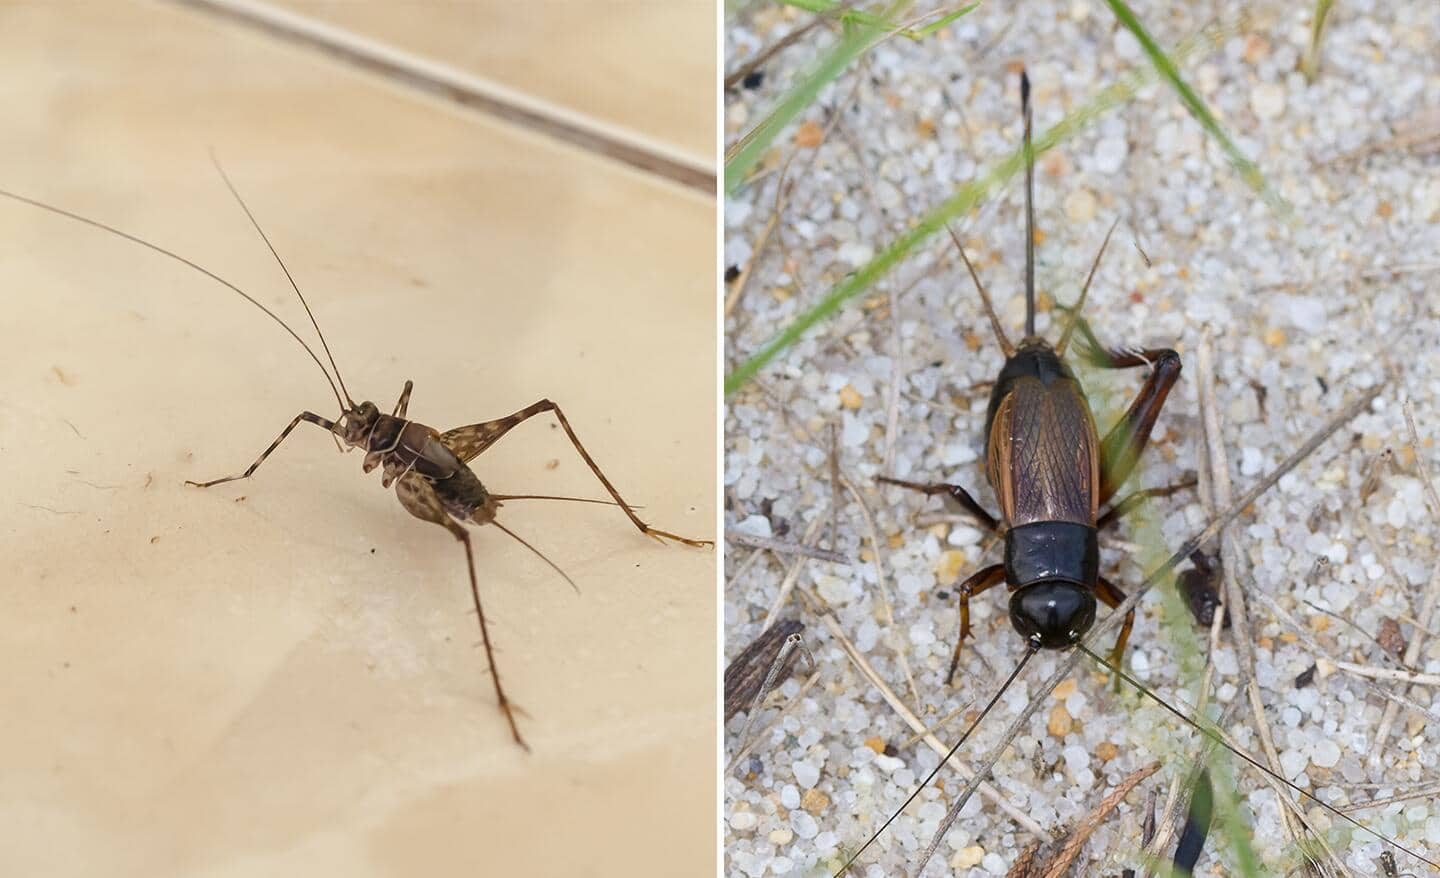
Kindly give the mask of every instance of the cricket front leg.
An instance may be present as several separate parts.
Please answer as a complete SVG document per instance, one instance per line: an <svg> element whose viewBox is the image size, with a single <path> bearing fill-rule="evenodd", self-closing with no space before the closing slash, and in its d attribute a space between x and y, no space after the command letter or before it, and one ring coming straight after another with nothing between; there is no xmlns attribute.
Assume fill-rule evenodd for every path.
<svg viewBox="0 0 1440 878"><path fill-rule="evenodd" d="M1133 607L1125 616L1115 643L1110 654L1110 662L1117 669L1122 668L1123 654L1134 623L1135 612ZM1096 596L1111 609L1119 607L1126 598L1125 593L1101 576L1096 585ZM1120 679L1118 673L1112 677L1113 690L1118 692L1120 688Z"/></svg>
<svg viewBox="0 0 1440 878"><path fill-rule="evenodd" d="M959 615L960 621L959 632L946 679L947 686L952 682L960 660L963 645L970 634L969 602L971 598L1004 581L1005 572L1003 565L997 564L982 569L965 580L959 588Z"/></svg>
<svg viewBox="0 0 1440 878"><path fill-rule="evenodd" d="M282 443L298 424L303 421L315 424L334 434L335 423L313 413L305 411L295 417L271 444L242 474L229 476L205 482L185 481L188 486L206 488L228 482L249 478L275 449Z"/></svg>
<svg viewBox="0 0 1440 878"><path fill-rule="evenodd" d="M712 546L714 541L686 538L651 526L639 518L598 466L581 442L558 405L549 400L541 400L507 417L454 429L442 434L441 441L463 461L469 461L484 451L517 425L539 414L552 412L577 452L624 513L641 532L658 540L668 539L695 547Z"/></svg>
<svg viewBox="0 0 1440 878"><path fill-rule="evenodd" d="M1100 504L1107 502L1131 474L1150 437L1156 420L1181 372L1181 359L1175 351L1163 348L1134 351L1114 351L1103 348L1096 339L1087 322L1082 319L1076 322L1085 341L1080 355L1099 368L1115 369L1150 366L1152 371L1125 413L1106 436L1102 444Z"/></svg>
<svg viewBox="0 0 1440 878"><path fill-rule="evenodd" d="M404 386L401 394L392 412L392 416L404 419L408 411L408 404L413 386L413 381L407 380Z"/></svg>

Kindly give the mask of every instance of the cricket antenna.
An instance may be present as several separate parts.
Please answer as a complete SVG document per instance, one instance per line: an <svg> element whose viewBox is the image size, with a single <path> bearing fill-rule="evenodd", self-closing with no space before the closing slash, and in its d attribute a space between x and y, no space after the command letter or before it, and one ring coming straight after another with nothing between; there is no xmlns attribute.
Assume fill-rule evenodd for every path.
<svg viewBox="0 0 1440 878"><path fill-rule="evenodd" d="M1281 783L1331 814L1385 844L1389 845L1440 871L1440 861L1430 859L1371 829L1349 815L1327 803L1226 742L1220 734L1204 726L1164 700L1147 687L1108 660L1095 653L1082 642L1077 647L1095 661L1119 676L1136 689L1214 743L1222 746L1235 756L1251 765L1272 779Z"/></svg>
<svg viewBox="0 0 1440 878"><path fill-rule="evenodd" d="M354 408L354 402L344 384L342 377L324 336L309 305L282 259L222 167L214 150L212 148L209 153L212 162L224 183L270 251L300 300L320 340L324 351L349 405L342 404L342 408Z"/></svg>
<svg viewBox="0 0 1440 878"><path fill-rule="evenodd" d="M48 212L106 232L139 245L182 264L231 290L259 309L279 325L302 346L323 373L342 409L346 407L339 390L330 374L313 350L288 324L269 308L236 285L198 264L172 251L97 220L0 188L0 196L35 207Z"/></svg>
<svg viewBox="0 0 1440 878"><path fill-rule="evenodd" d="M859 857L918 796L955 754L1011 685L1038 650L1038 645L1031 643L1014 670L958 740L930 773L921 782L905 801L834 874L833 878L841 878Z"/></svg>
<svg viewBox="0 0 1440 878"><path fill-rule="evenodd" d="M1119 221L1118 216L1109 229L1093 262L1082 289L1081 295L1070 310L1066 325L1056 347L1057 355L1063 356L1067 345L1080 316L1088 291L1110 239Z"/></svg>
<svg viewBox="0 0 1440 878"><path fill-rule="evenodd" d="M1032 142L1032 113L1030 101L1030 85L1027 72L1022 67L1020 81L1023 124L1023 153L1025 168L1025 208L1026 214L1025 265L1026 318L1025 331L1026 337L1035 337L1035 232L1033 195L1034 187L1034 158Z"/></svg>
<svg viewBox="0 0 1440 878"><path fill-rule="evenodd" d="M1014 354L1015 348L1006 335L995 311L991 300L968 257L960 240L952 228L947 223L946 228L955 244L979 293L996 338L1007 358Z"/></svg>
<svg viewBox="0 0 1440 878"><path fill-rule="evenodd" d="M568 574L536 548L517 534L493 519L489 523L493 525L529 550L547 564L567 582L577 594L581 593L578 586Z"/></svg>
<svg viewBox="0 0 1440 878"><path fill-rule="evenodd" d="M610 500L571 497L567 496L534 494L516 495L490 494L490 496L497 501L505 502L515 500L550 500L616 506L620 505ZM640 506L631 506L632 509L645 508Z"/></svg>

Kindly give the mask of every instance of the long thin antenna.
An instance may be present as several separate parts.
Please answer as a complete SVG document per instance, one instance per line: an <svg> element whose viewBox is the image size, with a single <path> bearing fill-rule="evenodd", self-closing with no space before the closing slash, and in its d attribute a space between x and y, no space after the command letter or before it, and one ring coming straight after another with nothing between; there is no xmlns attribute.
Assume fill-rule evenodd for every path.
<svg viewBox="0 0 1440 878"><path fill-rule="evenodd" d="M493 519L489 523L493 525L528 549L547 564L557 573L579 594L578 585L557 565L532 545L517 534Z"/></svg>
<svg viewBox="0 0 1440 878"><path fill-rule="evenodd" d="M603 505L619 506L614 501L608 500L552 495L529 494L525 495L506 495L493 493L489 496L498 501L525 500L546 500L565 501ZM640 506L631 506L632 509L645 508Z"/></svg>
<svg viewBox="0 0 1440 878"><path fill-rule="evenodd" d="M1034 185L1034 158L1032 142L1032 113L1030 101L1030 85L1026 71L1022 68L1020 84L1023 120L1023 152L1025 168L1026 239L1025 243L1026 337L1035 337L1035 230L1033 197Z"/></svg>
<svg viewBox="0 0 1440 878"><path fill-rule="evenodd" d="M347 408L353 408L354 404L323 334L309 305L282 259L220 164L215 152L212 148L209 154L213 164L226 186L270 251L300 300L315 330L346 399L350 404Z"/></svg>
<svg viewBox="0 0 1440 878"><path fill-rule="evenodd" d="M1015 348L1006 335L995 311L987 290L983 286L973 266L969 260L962 243L952 228L947 223L946 228L957 248L977 289L997 340L1007 358L1014 354Z"/></svg>
<svg viewBox="0 0 1440 878"><path fill-rule="evenodd" d="M1226 742L1220 734L1205 727L1180 710L1165 701L1147 687L1081 642L1077 647L1094 660L1119 676L1136 689L1213 742L1222 746L1237 757L1339 818L1383 843L1391 845L1419 861L1440 870L1440 862L1430 859L1371 829L1344 812L1332 806L1238 749Z"/></svg>
<svg viewBox="0 0 1440 878"><path fill-rule="evenodd" d="M1066 325L1057 345L1056 350L1057 355L1063 355L1073 331L1080 317L1089 289L1113 232L1117 226L1119 221L1118 216L1109 229L1093 262L1082 289L1081 294L1074 306L1070 310Z"/></svg>
<svg viewBox="0 0 1440 878"><path fill-rule="evenodd" d="M114 227L58 207L5 190L0 188L0 196L8 198L104 231L142 246L178 262L194 270L238 294L263 312L283 328L302 346L322 371L342 409L347 407L329 372L310 346L287 324L273 311L237 286L198 264L172 251Z"/></svg>
<svg viewBox="0 0 1440 878"><path fill-rule="evenodd" d="M1038 647L1032 644L1028 646L1027 650L1016 667L981 712L933 770L929 773L904 802L870 837L854 854L849 857L841 868L834 874L833 878L841 878L858 858L915 799L957 752L971 734L979 725L1024 668L1028 662L1038 651Z"/></svg>

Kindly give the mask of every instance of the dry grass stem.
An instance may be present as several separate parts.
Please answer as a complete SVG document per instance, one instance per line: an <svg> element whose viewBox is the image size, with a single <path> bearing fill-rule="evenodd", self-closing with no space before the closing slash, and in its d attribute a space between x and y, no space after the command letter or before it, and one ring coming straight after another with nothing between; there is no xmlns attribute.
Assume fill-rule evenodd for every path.
<svg viewBox="0 0 1440 878"><path fill-rule="evenodd" d="M1398 705L1392 701L1386 705L1377 729L1369 764L1372 771L1379 769L1386 750L1392 727L1398 713ZM1422 600L1422 606L1417 617L1427 629L1432 623L1440 596L1440 558L1437 559ZM1417 457L1417 468L1426 491L1432 522L1440 520L1440 497L1433 483L1428 462ZM1410 668L1417 665L1425 641L1424 632L1417 630L1412 637L1403 657L1404 664ZM1422 447L1413 416L1411 404L1407 399L1402 408L1412 447L1418 452Z"/></svg>
<svg viewBox="0 0 1440 878"><path fill-rule="evenodd" d="M755 536L741 532L729 531L725 537L727 542L774 552L778 554L799 555L812 559L834 563L851 564L853 560L842 553L808 545L770 538Z"/></svg>
<svg viewBox="0 0 1440 878"><path fill-rule="evenodd" d="M799 592L816 610L818 616L840 644L847 656L859 671L881 695L886 702L915 733L926 732L925 723L909 708L875 670L845 634L822 598L806 589ZM947 763L969 781L987 798L1018 824L1042 840L1048 841L1052 838L1034 819L1010 803L1006 796L985 782L973 783L977 775L975 771L953 756ZM922 740L943 759L950 749L935 736L927 733Z"/></svg>

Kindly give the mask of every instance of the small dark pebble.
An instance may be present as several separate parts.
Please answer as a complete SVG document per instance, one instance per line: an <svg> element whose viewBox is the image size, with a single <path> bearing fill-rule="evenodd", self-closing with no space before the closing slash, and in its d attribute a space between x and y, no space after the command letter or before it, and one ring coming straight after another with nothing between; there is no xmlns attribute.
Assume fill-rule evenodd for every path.
<svg viewBox="0 0 1440 878"><path fill-rule="evenodd" d="M1328 384L1323 377L1317 375L1316 380L1321 390L1322 395L1328 393L1329 388Z"/></svg>
<svg viewBox="0 0 1440 878"><path fill-rule="evenodd" d="M731 283L739 277L741 269L735 265L730 265L725 269L724 276L724 283Z"/></svg>
<svg viewBox="0 0 1440 878"><path fill-rule="evenodd" d="M1387 616L1382 618L1381 625L1376 635L1376 639L1382 647L1393 659L1400 660L1408 646L1407 640L1403 635L1398 622L1392 618Z"/></svg>
<svg viewBox="0 0 1440 878"><path fill-rule="evenodd" d="M375 555L376 549L372 547L370 550L370 553Z"/></svg>
<svg viewBox="0 0 1440 878"><path fill-rule="evenodd" d="M898 758L899 752L893 743L887 742L884 751L884 755L891 758Z"/></svg>
<svg viewBox="0 0 1440 878"><path fill-rule="evenodd" d="M1198 625L1209 626L1214 621L1214 614L1222 605L1219 594L1220 566L1216 558L1197 551L1189 555L1194 568L1181 573L1177 579L1177 585ZM1222 628L1229 628L1230 622L1227 616L1222 623Z"/></svg>
<svg viewBox="0 0 1440 878"><path fill-rule="evenodd" d="M752 756L748 763L748 772L759 777L763 770L763 763L758 756Z"/></svg>
<svg viewBox="0 0 1440 878"><path fill-rule="evenodd" d="M936 598L943 601L948 601L950 597L950 593L945 590L938 590L935 594Z"/></svg>
<svg viewBox="0 0 1440 878"><path fill-rule="evenodd" d="M761 86L764 80L764 71L757 69L747 74L742 81L742 86L747 89L755 89Z"/></svg>
<svg viewBox="0 0 1440 878"><path fill-rule="evenodd" d="M1295 687L1298 689L1307 687L1313 684L1318 666L1313 663L1310 667L1295 677Z"/></svg>

